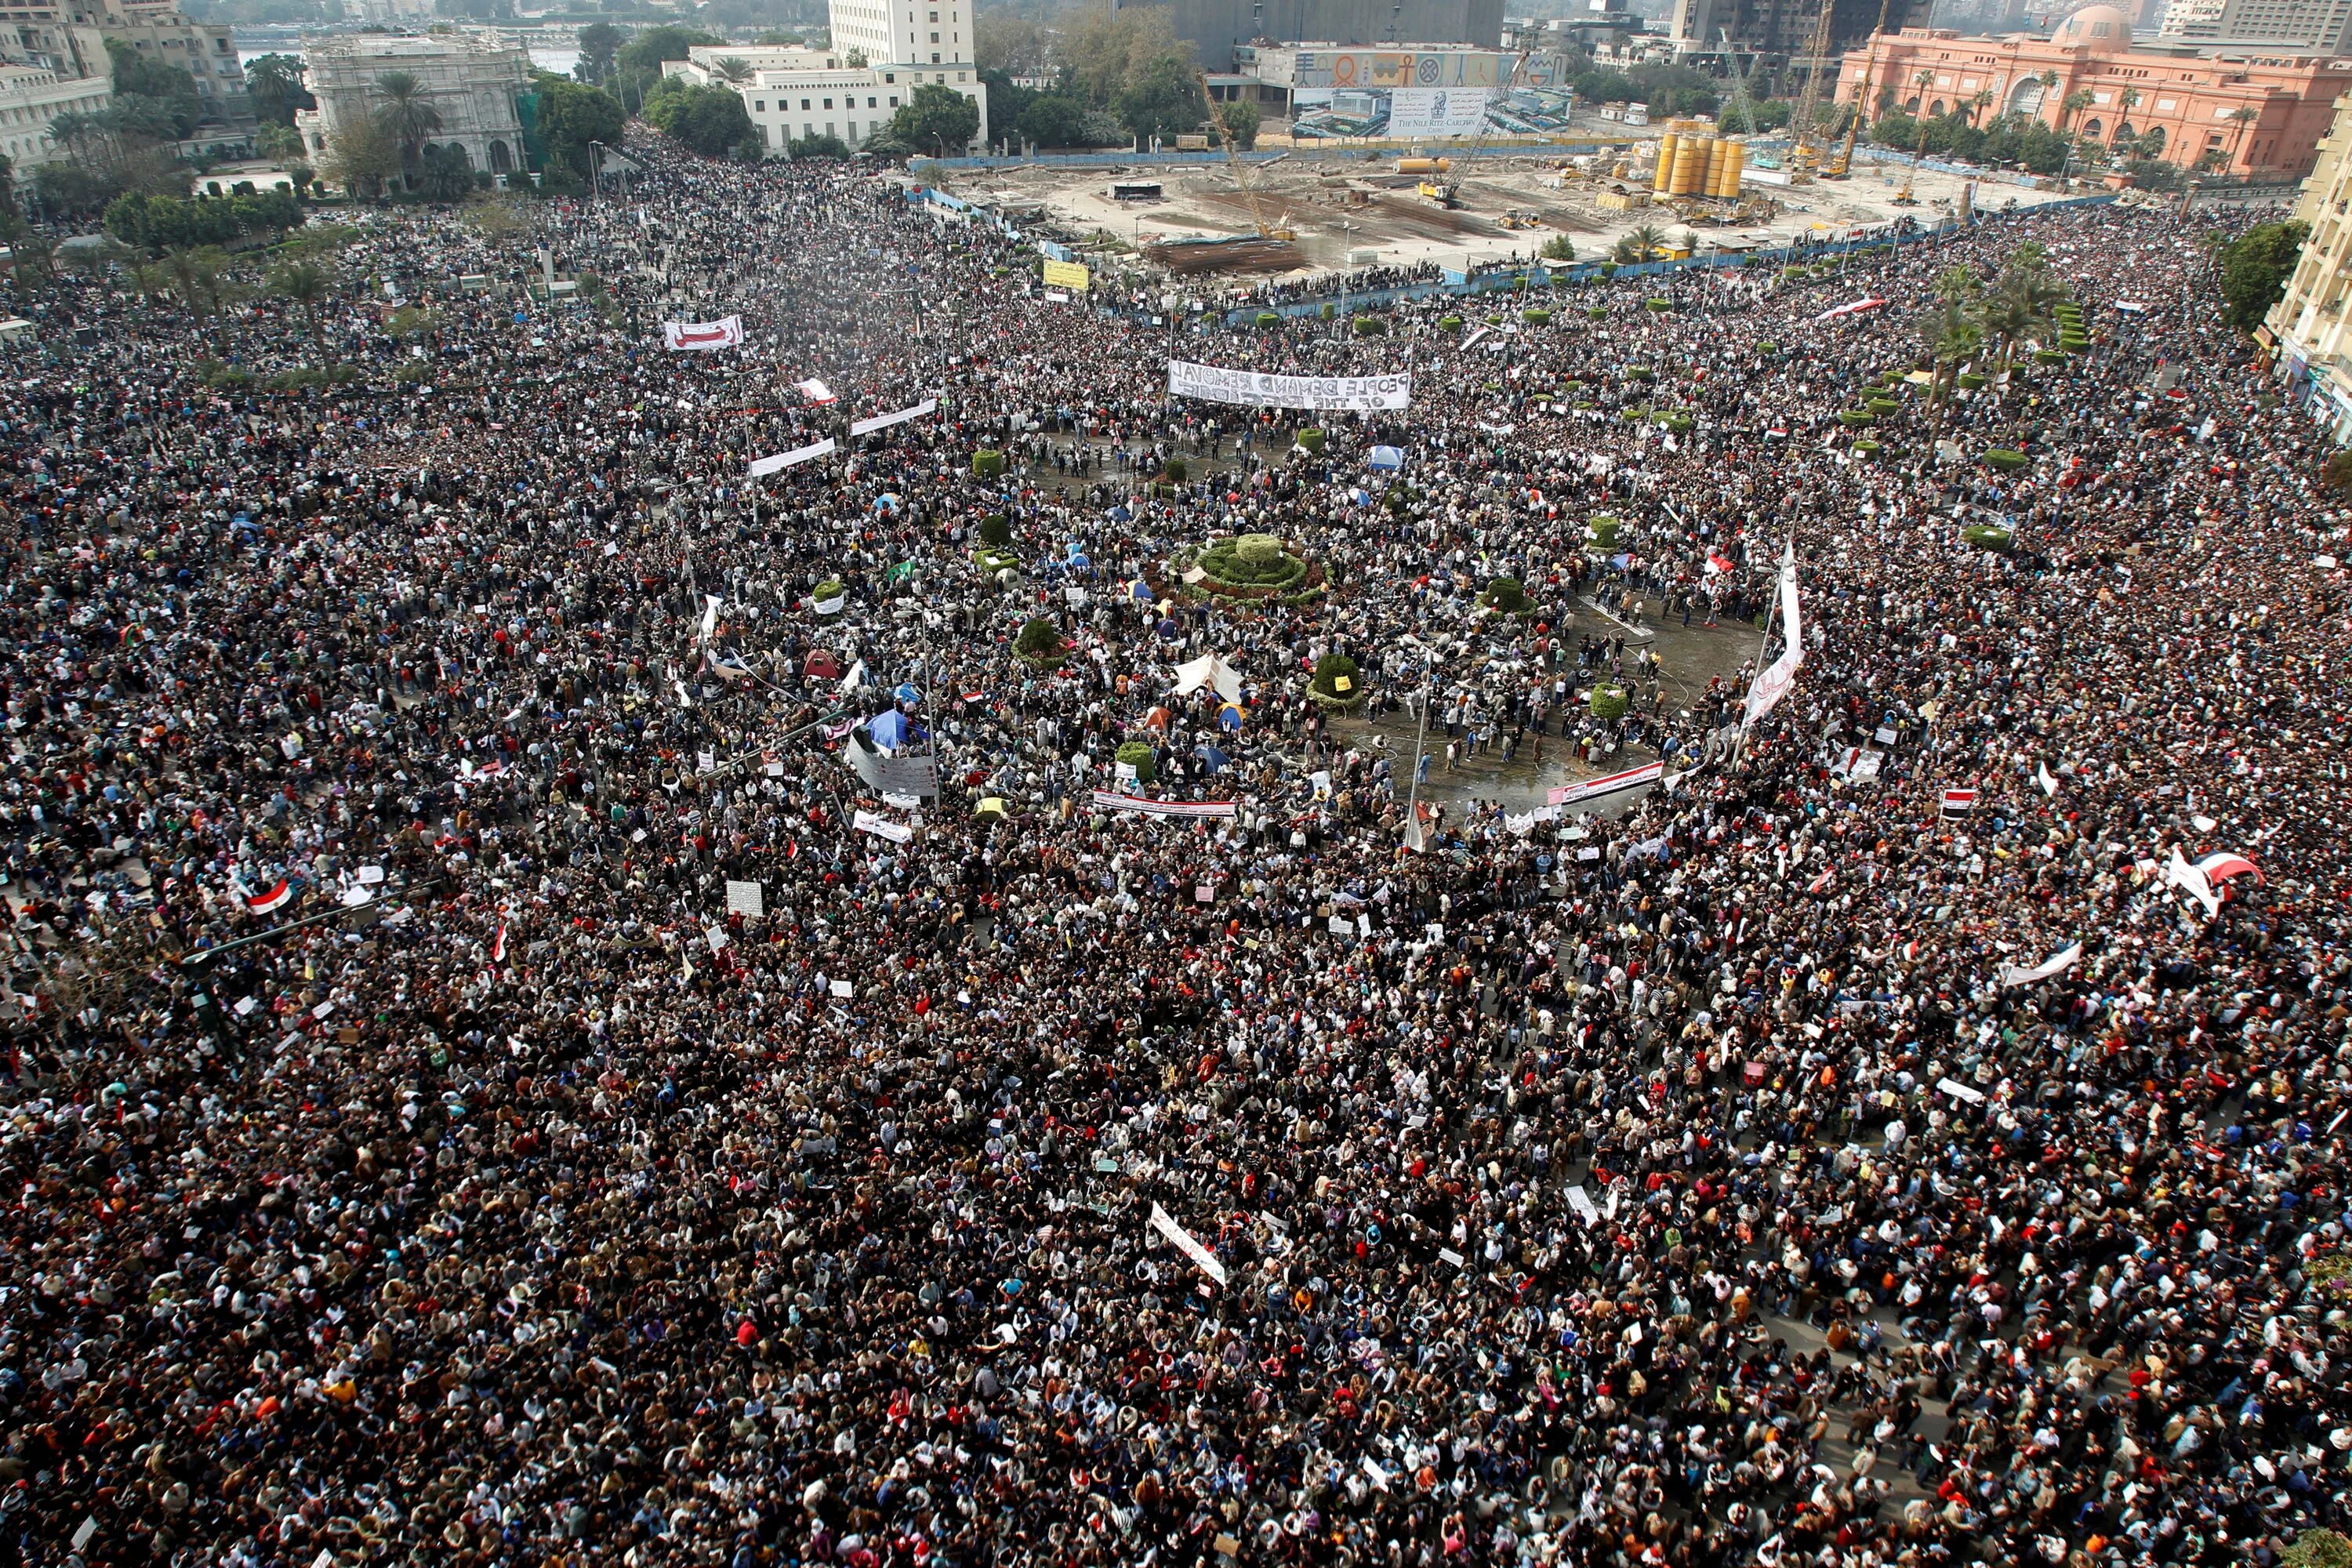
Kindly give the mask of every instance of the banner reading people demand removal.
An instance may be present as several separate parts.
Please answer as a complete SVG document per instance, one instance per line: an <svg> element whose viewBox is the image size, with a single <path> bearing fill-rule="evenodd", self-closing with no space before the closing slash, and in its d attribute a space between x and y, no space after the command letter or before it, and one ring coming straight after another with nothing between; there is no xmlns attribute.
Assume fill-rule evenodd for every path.
<svg viewBox="0 0 2352 1568"><path fill-rule="evenodd" d="M1172 360L1169 362L1169 391L1174 395L1227 404L1299 409L1370 411L1403 409L1409 405L1412 377L1407 374L1357 377L1314 377L1275 374L1223 368Z"/></svg>

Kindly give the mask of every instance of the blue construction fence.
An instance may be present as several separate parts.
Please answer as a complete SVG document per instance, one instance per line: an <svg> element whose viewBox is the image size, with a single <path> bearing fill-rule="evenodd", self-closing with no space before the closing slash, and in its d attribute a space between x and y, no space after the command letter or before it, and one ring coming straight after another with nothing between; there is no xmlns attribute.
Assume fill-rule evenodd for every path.
<svg viewBox="0 0 2352 1568"><path fill-rule="evenodd" d="M1752 260L1765 266L1794 264L1888 245L1915 244L1944 237L1954 232L1955 225L1948 223L1904 234L1838 241L1804 241L1767 250L1717 254L1614 266L1607 278L1623 279L1670 275L1688 268L1736 268ZM1348 294L1344 302L1349 312L1442 295L1468 296L1519 290L1522 282L1548 274L1552 287L1601 279L1604 261L1549 267L1531 263L1528 267L1468 275L1449 272L1444 280ZM1226 312L1227 325L1245 325L1267 311L1282 317L1318 316L1328 304L1337 312L1342 302L1336 297L1320 297L1241 308ZM1977 216L1979 222L1990 222L2114 203L2117 195L2104 193L2042 204L2011 214Z"/></svg>
<svg viewBox="0 0 2352 1568"><path fill-rule="evenodd" d="M979 155L944 158L917 157L908 160L910 173L1028 167L1066 168L1138 166L1224 165L1228 156L1223 151L1138 152L1115 149L1097 152L1046 153L1026 156ZM1286 157L1347 154L1369 161L1415 155L1402 142L1392 147L1372 147L1334 141L1328 144L1241 152L1243 162L1261 163ZM1631 146L1639 138L1632 136L1564 134L1559 137L1488 141L1486 153L1569 152L1611 145ZM1442 145L1427 156L1449 155Z"/></svg>

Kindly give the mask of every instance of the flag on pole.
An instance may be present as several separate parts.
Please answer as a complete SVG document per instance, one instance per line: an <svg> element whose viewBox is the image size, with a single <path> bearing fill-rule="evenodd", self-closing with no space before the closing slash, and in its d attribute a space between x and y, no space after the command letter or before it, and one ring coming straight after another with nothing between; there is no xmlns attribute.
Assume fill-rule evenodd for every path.
<svg viewBox="0 0 2352 1568"><path fill-rule="evenodd" d="M1948 788L1942 792L1941 812L1944 816L1950 817L1965 816L1974 810L1979 792L1974 788Z"/></svg>
<svg viewBox="0 0 2352 1568"><path fill-rule="evenodd" d="M281 878L270 890L261 895L245 894L248 911L257 914L270 913L288 903L294 894L289 881ZM245 891L240 885L240 892Z"/></svg>

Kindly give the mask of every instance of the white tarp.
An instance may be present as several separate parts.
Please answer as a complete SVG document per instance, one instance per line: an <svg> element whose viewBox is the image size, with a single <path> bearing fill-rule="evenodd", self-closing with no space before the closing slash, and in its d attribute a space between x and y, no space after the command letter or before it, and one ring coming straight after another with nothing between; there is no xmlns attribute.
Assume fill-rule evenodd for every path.
<svg viewBox="0 0 2352 1568"><path fill-rule="evenodd" d="M1762 719L1789 693L1802 660L1802 638L1796 572L1792 542L1785 546L1780 576L1785 646L1778 659L1757 675L1747 699L1743 722L1751 725Z"/></svg>
<svg viewBox="0 0 2352 1568"><path fill-rule="evenodd" d="M1284 375L1209 366L1179 360L1169 361L1169 390L1173 395L1226 404L1271 407L1367 411L1404 409L1409 405L1412 378L1409 374L1353 377L1316 377Z"/></svg>
<svg viewBox="0 0 2352 1568"><path fill-rule="evenodd" d="M1194 802L1160 801L1108 791L1097 790L1091 793L1091 805L1094 810L1124 812L1152 816L1191 818L1231 818L1238 816L1237 804L1232 800Z"/></svg>
<svg viewBox="0 0 2352 1568"><path fill-rule="evenodd" d="M758 478L828 455L836 450L836 443L830 437L814 444L752 461L749 466L749 477Z"/></svg>
<svg viewBox="0 0 2352 1568"><path fill-rule="evenodd" d="M850 427L852 437L859 437L925 416L936 411L938 406L936 399L927 399L915 405L889 414L882 415L854 422Z"/></svg>
<svg viewBox="0 0 2352 1568"><path fill-rule="evenodd" d="M854 815L853 826L855 830L877 836L895 843L903 844L908 842L914 834L910 826L895 822L860 809Z"/></svg>
<svg viewBox="0 0 2352 1568"><path fill-rule="evenodd" d="M1397 88L1391 91L1390 138L1412 139L1475 136L1485 121L1487 89L1458 88Z"/></svg>
<svg viewBox="0 0 2352 1568"><path fill-rule="evenodd" d="M1150 1214L1150 1223L1206 1275L1221 1286L1227 1282L1228 1275L1225 1267L1199 1241L1171 1217L1160 1205L1155 1202Z"/></svg>
<svg viewBox="0 0 2352 1568"><path fill-rule="evenodd" d="M740 316L730 316L718 321L700 322L664 321L663 330L667 347L672 351L702 352L740 346L744 338Z"/></svg>
<svg viewBox="0 0 2352 1568"><path fill-rule="evenodd" d="M1215 654L1210 654L1177 667L1177 695L1189 695L1205 686L1213 687L1225 701L1239 703L1242 692L1242 681L1237 671Z"/></svg>

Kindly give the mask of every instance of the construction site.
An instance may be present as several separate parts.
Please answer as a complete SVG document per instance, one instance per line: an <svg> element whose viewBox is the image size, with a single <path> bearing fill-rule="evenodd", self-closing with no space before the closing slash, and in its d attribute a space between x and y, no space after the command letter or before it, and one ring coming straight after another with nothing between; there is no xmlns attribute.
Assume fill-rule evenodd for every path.
<svg viewBox="0 0 2352 1568"><path fill-rule="evenodd" d="M1119 169L1013 165L963 172L941 181L942 188L986 208L1024 213L1101 264L1131 258L1186 278L1228 276L1239 280L1433 264L1454 272L1539 255L1557 236L1568 238L1575 261L1607 260L1628 237L1644 229L1663 243L1654 258L1771 248L1803 239L1844 239L1885 231L1907 217L1928 226L1970 208L1981 214L2058 198L2062 192L1976 183L1895 160L1853 163L1847 176L1791 183L1781 170L1754 165L1746 143L1661 127L1632 130L1629 139L1604 145L1488 148L1481 154L1300 148L1238 174L1231 165L1139 165ZM1710 154L1718 164L1713 189L1705 188Z"/></svg>

